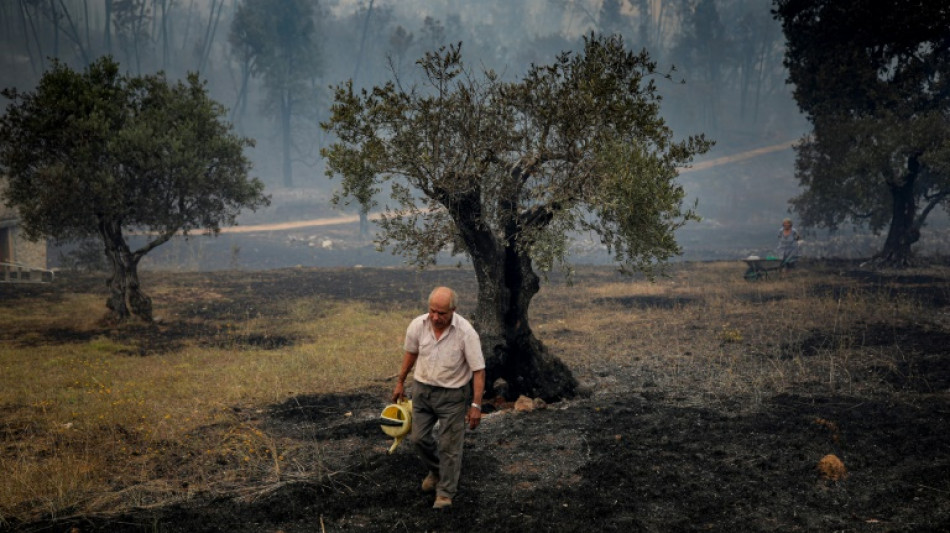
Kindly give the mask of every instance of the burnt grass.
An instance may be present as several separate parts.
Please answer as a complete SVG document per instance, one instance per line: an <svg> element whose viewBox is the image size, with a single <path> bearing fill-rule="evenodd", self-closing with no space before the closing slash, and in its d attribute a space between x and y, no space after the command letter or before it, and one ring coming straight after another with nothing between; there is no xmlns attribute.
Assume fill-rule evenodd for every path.
<svg viewBox="0 0 950 533"><path fill-rule="evenodd" d="M530 411L498 410L487 414L480 428L467 434L461 487L451 509L431 510L432 498L418 488L424 473L407 443L387 456L388 442L374 419L385 404L390 383L342 395L302 394L257 413L271 432L303 440L312 439L345 458L326 475L282 484L253 496L197 496L186 502L106 516L85 516L13 525L21 531L305 532L324 531L553 531L950 531L950 331L929 325L868 324L864 331L866 345L897 345L905 356L899 365L874 373L885 393L853 395L816 390L790 391L759 399L729 397L705 404L682 390L660 387L631 364L610 375L611 383L627 384L598 389L599 373L578 369L578 378L590 386L587 394ZM226 304L195 304L180 310L178 327L124 329L120 334L138 337L142 356L159 356L187 337L214 339L214 331L200 327L201 318L227 319L305 291L321 298L415 305L432 285L446 283L472 295L475 281L467 270L439 270L422 273L398 269L291 269L261 272L228 272L180 280L163 274L163 284L214 283L219 290L232 289ZM813 266L837 271L816 293L854 290L854 284L835 286L835 279L859 280L862 289L918 294L924 314L950 313L950 279L862 272L851 265ZM816 464L827 454L836 454L847 467L847 476L833 481L821 475ZM805 355L836 340L830 328L815 331L795 348ZM4 298L55 296L57 286L38 286L26 292L1 288ZM278 351L293 339L247 338L246 342ZM675 302L625 301L613 303L643 309L659 305L690 306L687 299ZM42 332L52 338L69 337L69 331Z"/></svg>

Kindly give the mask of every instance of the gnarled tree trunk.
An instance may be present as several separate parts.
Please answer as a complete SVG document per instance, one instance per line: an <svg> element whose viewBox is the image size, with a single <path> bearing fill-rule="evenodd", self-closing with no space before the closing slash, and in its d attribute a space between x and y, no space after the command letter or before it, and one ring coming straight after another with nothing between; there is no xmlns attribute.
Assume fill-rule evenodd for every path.
<svg viewBox="0 0 950 533"><path fill-rule="evenodd" d="M119 321L129 319L133 314L148 322L153 320L151 298L142 292L137 272L137 267L142 256L131 252L122 235L120 224L104 221L99 224L100 233L105 246L105 253L112 267L112 273L107 282L110 292L106 305L110 311L112 318Z"/></svg>
<svg viewBox="0 0 950 533"><path fill-rule="evenodd" d="M539 291L539 281L531 266L530 260L508 247L503 253L489 260L473 257L479 289L477 308L473 320L479 332L486 360L489 394L503 392L509 401L522 394L551 401L573 396L578 384L569 368L549 351L534 335L529 324L528 313L531 300ZM494 384L499 377L507 383L506 391L494 391Z"/></svg>
<svg viewBox="0 0 950 533"><path fill-rule="evenodd" d="M510 244L514 239L499 240L484 224L479 223L481 210L477 190L471 192L468 198L451 205L450 210L472 258L478 285L478 300L473 322L479 333L486 362L486 398L502 392L509 401L521 395L542 399L548 402L574 396L578 384L569 368L549 351L534 335L530 327L528 313L531 300L539 291L540 281L533 269L529 254ZM496 391L494 385L500 377L507 385L504 391ZM514 235L517 228L509 228L508 235Z"/></svg>
<svg viewBox="0 0 950 533"><path fill-rule="evenodd" d="M892 203L892 213L887 237L883 248L874 258L874 262L882 265L901 268L911 266L913 254L911 248L920 238L920 229L917 220L917 205L914 193L920 166L916 157L911 157L908 163L908 173L902 183L889 185Z"/></svg>

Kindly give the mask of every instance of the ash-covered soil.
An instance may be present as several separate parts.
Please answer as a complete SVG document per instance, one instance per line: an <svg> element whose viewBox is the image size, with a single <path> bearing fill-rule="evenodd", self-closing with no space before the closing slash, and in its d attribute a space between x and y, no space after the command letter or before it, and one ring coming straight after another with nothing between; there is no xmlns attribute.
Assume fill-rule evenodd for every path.
<svg viewBox="0 0 950 533"><path fill-rule="evenodd" d="M301 395L246 415L263 421L272 433L320 443L313 464L327 474L278 484L266 490L209 498L198 496L185 503L139 510L119 516L92 516L18 526L23 531L303 532L540 531L840 531L885 532L950 531L950 332L925 328L901 330L878 325L867 334L888 343L899 342L906 355L905 367L883 370L877 377L886 382L886 393L858 396L803 390L762 398L726 397L705 400L686 389L665 390L632 364L608 375L577 368L578 377L592 391L588 395L526 411L502 409L489 413L479 428L467 434L461 488L451 509L431 510L432 496L420 492L423 470L406 442L387 456L389 442L376 421L389 393L390 383L344 395ZM448 283L462 289L473 288L470 273L443 270L430 273L379 270L376 277L347 278L356 270L339 270L315 276L289 271L243 274L244 283L265 283L274 296L324 281L326 294L382 302L406 299L402 290L417 296L435 283ZM923 300L922 313L948 313L946 280L923 281L907 278L903 286L934 296ZM830 453L842 460L848 472L834 480L818 471L819 461ZM155 346L174 345L175 338L155 339ZM194 314L225 312L195 307Z"/></svg>
<svg viewBox="0 0 950 533"><path fill-rule="evenodd" d="M390 456L376 421L383 391L339 397L301 397L271 409L272 424L303 439L316 437L339 462L330 476L310 482L292 482L251 498L221 498L106 518L89 517L64 523L27 525L26 531L306 532L323 531L626 531L950 531L950 455L948 445L950 407L945 394L912 403L846 397L787 394L770 399L752 413L740 406L709 408L658 391L622 393L554 404L531 412L499 411L488 416L478 430L468 433L460 492L449 510L432 510L432 497L418 490L424 472L405 443ZM826 480L816 468L820 459L833 452L847 465L847 476L837 481Z"/></svg>

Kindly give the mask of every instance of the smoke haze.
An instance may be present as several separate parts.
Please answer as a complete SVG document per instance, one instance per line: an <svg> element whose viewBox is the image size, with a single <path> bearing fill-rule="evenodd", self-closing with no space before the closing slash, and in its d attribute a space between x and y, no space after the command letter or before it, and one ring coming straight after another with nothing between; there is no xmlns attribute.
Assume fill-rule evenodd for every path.
<svg viewBox="0 0 950 533"><path fill-rule="evenodd" d="M164 246L142 266L185 268L271 267L296 265L397 264L400 259L377 253L352 221L356 208L334 208L328 200L337 184L326 177L319 150L331 142L317 125L328 116L332 87L351 79L357 87L372 87L396 78L407 86L419 80L414 60L442 45L460 41L467 66L492 69L509 79L519 78L531 64L550 64L559 52L579 49L583 36L592 32L620 34L632 50L646 49L664 72L674 65L673 80L656 79L664 98L662 112L678 139L703 132L717 144L680 177L691 204L696 199L703 221L684 228L678 236L687 259L716 259L770 251L790 198L797 193L792 144L810 129L791 96L782 62L784 40L779 24L769 15L770 3L759 0L703 0L696 2L642 0L295 0L312 11L311 55L302 81L307 89L289 118L291 146L285 151L279 114L269 96L266 79L236 44L233 33L238 8L252 0L168 0L27 2L11 0L0 4L3 30L0 39L0 86L32 90L53 56L79 70L98 56L111 52L130 73L141 74L164 70L172 80L195 70L205 79L211 96L229 108L229 117L240 134L254 138L258 145L247 153L255 165L253 174L265 182L274 204L260 212L243 214L238 222L253 229L226 232L214 242L199 236ZM578 257L598 258L598 245L579 237ZM279 229L265 229L279 223L297 224Z"/></svg>

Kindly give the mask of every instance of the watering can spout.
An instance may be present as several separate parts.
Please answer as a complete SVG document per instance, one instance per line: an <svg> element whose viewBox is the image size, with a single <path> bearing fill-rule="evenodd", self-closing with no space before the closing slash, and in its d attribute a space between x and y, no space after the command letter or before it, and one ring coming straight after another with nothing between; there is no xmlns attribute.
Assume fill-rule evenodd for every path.
<svg viewBox="0 0 950 533"><path fill-rule="evenodd" d="M411 428L412 401L408 399L402 399L398 403L389 405L385 407L380 416L380 426L384 433L394 438L394 442L387 453L392 454L406 435L410 432Z"/></svg>
<svg viewBox="0 0 950 533"><path fill-rule="evenodd" d="M404 437L395 437L393 443L389 449L387 454L392 454L401 442L403 438Z"/></svg>

